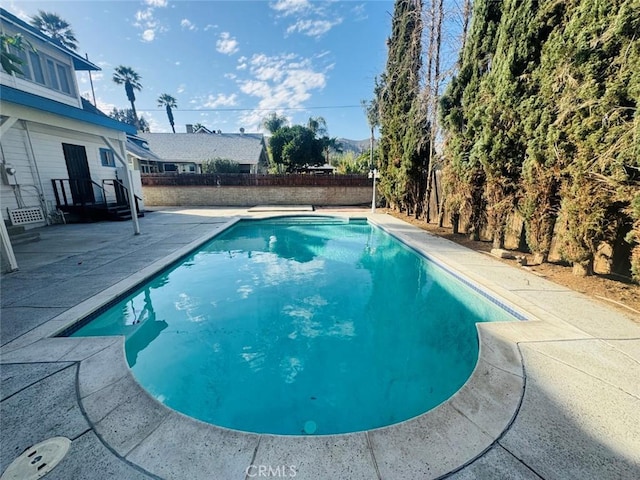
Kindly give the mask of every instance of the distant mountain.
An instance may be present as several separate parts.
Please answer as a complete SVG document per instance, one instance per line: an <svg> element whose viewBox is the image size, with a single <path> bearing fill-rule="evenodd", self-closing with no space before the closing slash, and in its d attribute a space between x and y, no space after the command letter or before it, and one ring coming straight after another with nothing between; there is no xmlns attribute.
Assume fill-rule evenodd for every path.
<svg viewBox="0 0 640 480"><path fill-rule="evenodd" d="M358 140L353 140L342 138L338 138L337 140L341 145L341 147L344 153L351 151L355 153L355 154L359 154L364 152L368 152L370 148L370 139Z"/></svg>

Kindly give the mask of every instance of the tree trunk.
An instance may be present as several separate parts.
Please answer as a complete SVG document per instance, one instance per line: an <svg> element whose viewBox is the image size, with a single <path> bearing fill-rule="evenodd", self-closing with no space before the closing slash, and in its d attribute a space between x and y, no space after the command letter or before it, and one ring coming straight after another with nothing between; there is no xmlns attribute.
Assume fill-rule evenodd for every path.
<svg viewBox="0 0 640 480"><path fill-rule="evenodd" d="M137 113L135 108L135 104L133 100L130 101L134 118L136 126L137 129L140 130L140 127L138 118Z"/></svg>
<svg viewBox="0 0 640 480"><path fill-rule="evenodd" d="M539 265L547 262L548 260L548 252L534 252L532 261L534 265Z"/></svg>
<svg viewBox="0 0 640 480"><path fill-rule="evenodd" d="M431 90L430 98L431 102L430 135L429 154L427 170L427 186L425 198L426 207L425 212L426 222L429 223L431 219L430 205L432 188L432 178L434 170L435 142L437 134L438 118L437 112L439 94L440 72L440 56L442 40L442 27L444 15L444 0L439 0L436 7L436 0L432 0L432 28L430 40L429 57L429 69L433 64L434 72L432 81L433 85L427 85ZM429 71L429 80L431 80L431 76Z"/></svg>
<svg viewBox="0 0 640 480"><path fill-rule="evenodd" d="M493 236L492 244L492 248L495 249L504 249L505 241L505 236L503 231L499 231L501 232L495 232Z"/></svg>
<svg viewBox="0 0 640 480"><path fill-rule="evenodd" d="M593 269L593 258L580 262L573 262L573 268L572 273L576 276L583 277L588 276L592 276L594 272Z"/></svg>
<svg viewBox="0 0 640 480"><path fill-rule="evenodd" d="M460 214L451 214L451 219L453 234L458 234L459 232L459 228Z"/></svg>
<svg viewBox="0 0 640 480"><path fill-rule="evenodd" d="M471 0L465 0L462 15L462 20L463 26L461 47L459 52L463 52L465 48L468 34L468 29L470 21L472 11L471 6ZM458 56L461 60L462 55Z"/></svg>

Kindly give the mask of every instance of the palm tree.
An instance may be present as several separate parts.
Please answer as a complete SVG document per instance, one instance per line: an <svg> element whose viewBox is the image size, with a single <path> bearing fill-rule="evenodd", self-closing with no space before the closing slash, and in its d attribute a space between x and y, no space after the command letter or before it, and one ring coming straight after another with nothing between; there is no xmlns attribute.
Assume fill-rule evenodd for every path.
<svg viewBox="0 0 640 480"><path fill-rule="evenodd" d="M77 50L77 40L71 27L70 24L55 13L39 10L37 15L33 16L30 21L31 25L49 37L56 42L65 47L72 50Z"/></svg>
<svg viewBox="0 0 640 480"><path fill-rule="evenodd" d="M131 104L134 117L136 120L136 125L139 129L139 124L134 102L136 101L134 90L140 91L142 87L140 83L141 78L140 75L131 68L122 65L115 68L115 72L112 80L119 85L124 84L127 97Z"/></svg>
<svg viewBox="0 0 640 480"><path fill-rule="evenodd" d="M319 137L327 135L327 126L326 121L323 117L319 116L317 117L311 117L309 118L307 127L314 133L312 134L319 136Z"/></svg>
<svg viewBox="0 0 640 480"><path fill-rule="evenodd" d="M288 120L286 116L280 116L275 112L273 112L263 119L262 124L266 130L273 134L288 124Z"/></svg>
<svg viewBox="0 0 640 480"><path fill-rule="evenodd" d="M324 151L326 164L330 164L330 160L329 155L331 151L338 153L342 153L343 151L342 145L336 137L329 137L325 135L320 139L322 143L323 151Z"/></svg>
<svg viewBox="0 0 640 480"><path fill-rule="evenodd" d="M161 95L157 100L158 102L158 106L165 106L167 114L173 133L175 133L174 123L174 119L172 111L172 108L177 108L176 99L170 95L165 93Z"/></svg>

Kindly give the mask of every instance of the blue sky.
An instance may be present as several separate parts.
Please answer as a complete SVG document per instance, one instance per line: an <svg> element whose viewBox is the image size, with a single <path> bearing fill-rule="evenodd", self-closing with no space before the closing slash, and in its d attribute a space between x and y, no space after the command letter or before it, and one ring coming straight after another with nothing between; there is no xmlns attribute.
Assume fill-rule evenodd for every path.
<svg viewBox="0 0 640 480"><path fill-rule="evenodd" d="M242 126L248 132L262 131L261 120L272 110L287 116L292 124L305 124L310 116L325 118L330 136L359 140L369 138L370 132L360 100L372 99L374 78L383 72L387 55L386 41L390 34L393 1L324 1L290 0L251 1L183 0L74 0L58 1L4 0L3 7L26 21L40 9L58 14L70 23L78 41L80 54L88 53L90 60L103 69L92 74L98 106L104 111L129 106L123 87L112 82L113 69L119 65L130 66L141 75L142 91L136 93L136 109L149 121L152 132L171 132L165 111L156 105L159 94L168 93L177 99L178 109L174 111L177 132L184 132L186 123L200 123L211 129L237 133ZM81 92L90 98L90 87L86 73L78 73Z"/></svg>

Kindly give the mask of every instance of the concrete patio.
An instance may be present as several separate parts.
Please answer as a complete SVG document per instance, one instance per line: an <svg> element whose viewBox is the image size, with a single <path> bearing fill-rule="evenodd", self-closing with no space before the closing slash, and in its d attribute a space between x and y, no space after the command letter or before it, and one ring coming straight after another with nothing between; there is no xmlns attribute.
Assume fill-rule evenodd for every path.
<svg viewBox="0 0 640 480"><path fill-rule="evenodd" d="M640 479L640 320L527 272L429 234L392 217L370 213L365 209L324 209L316 213L366 217L439 263L476 283L524 313L530 321L479 324L481 356L472 377L454 397L429 413L393 426L354 434L319 437L290 437L250 434L222 429L195 421L164 407L141 388L127 369L121 337L49 338L95 309L238 219L268 216L275 212L224 208L168 208L152 212L140 219L141 236L134 236L130 222L53 226L40 229L41 241L14 247L20 270L1 277L0 358L1 365L0 416L1 426L0 473L27 448L50 437L63 436L72 440L70 452L45 479L244 479L279 476L306 479L556 479Z"/></svg>

